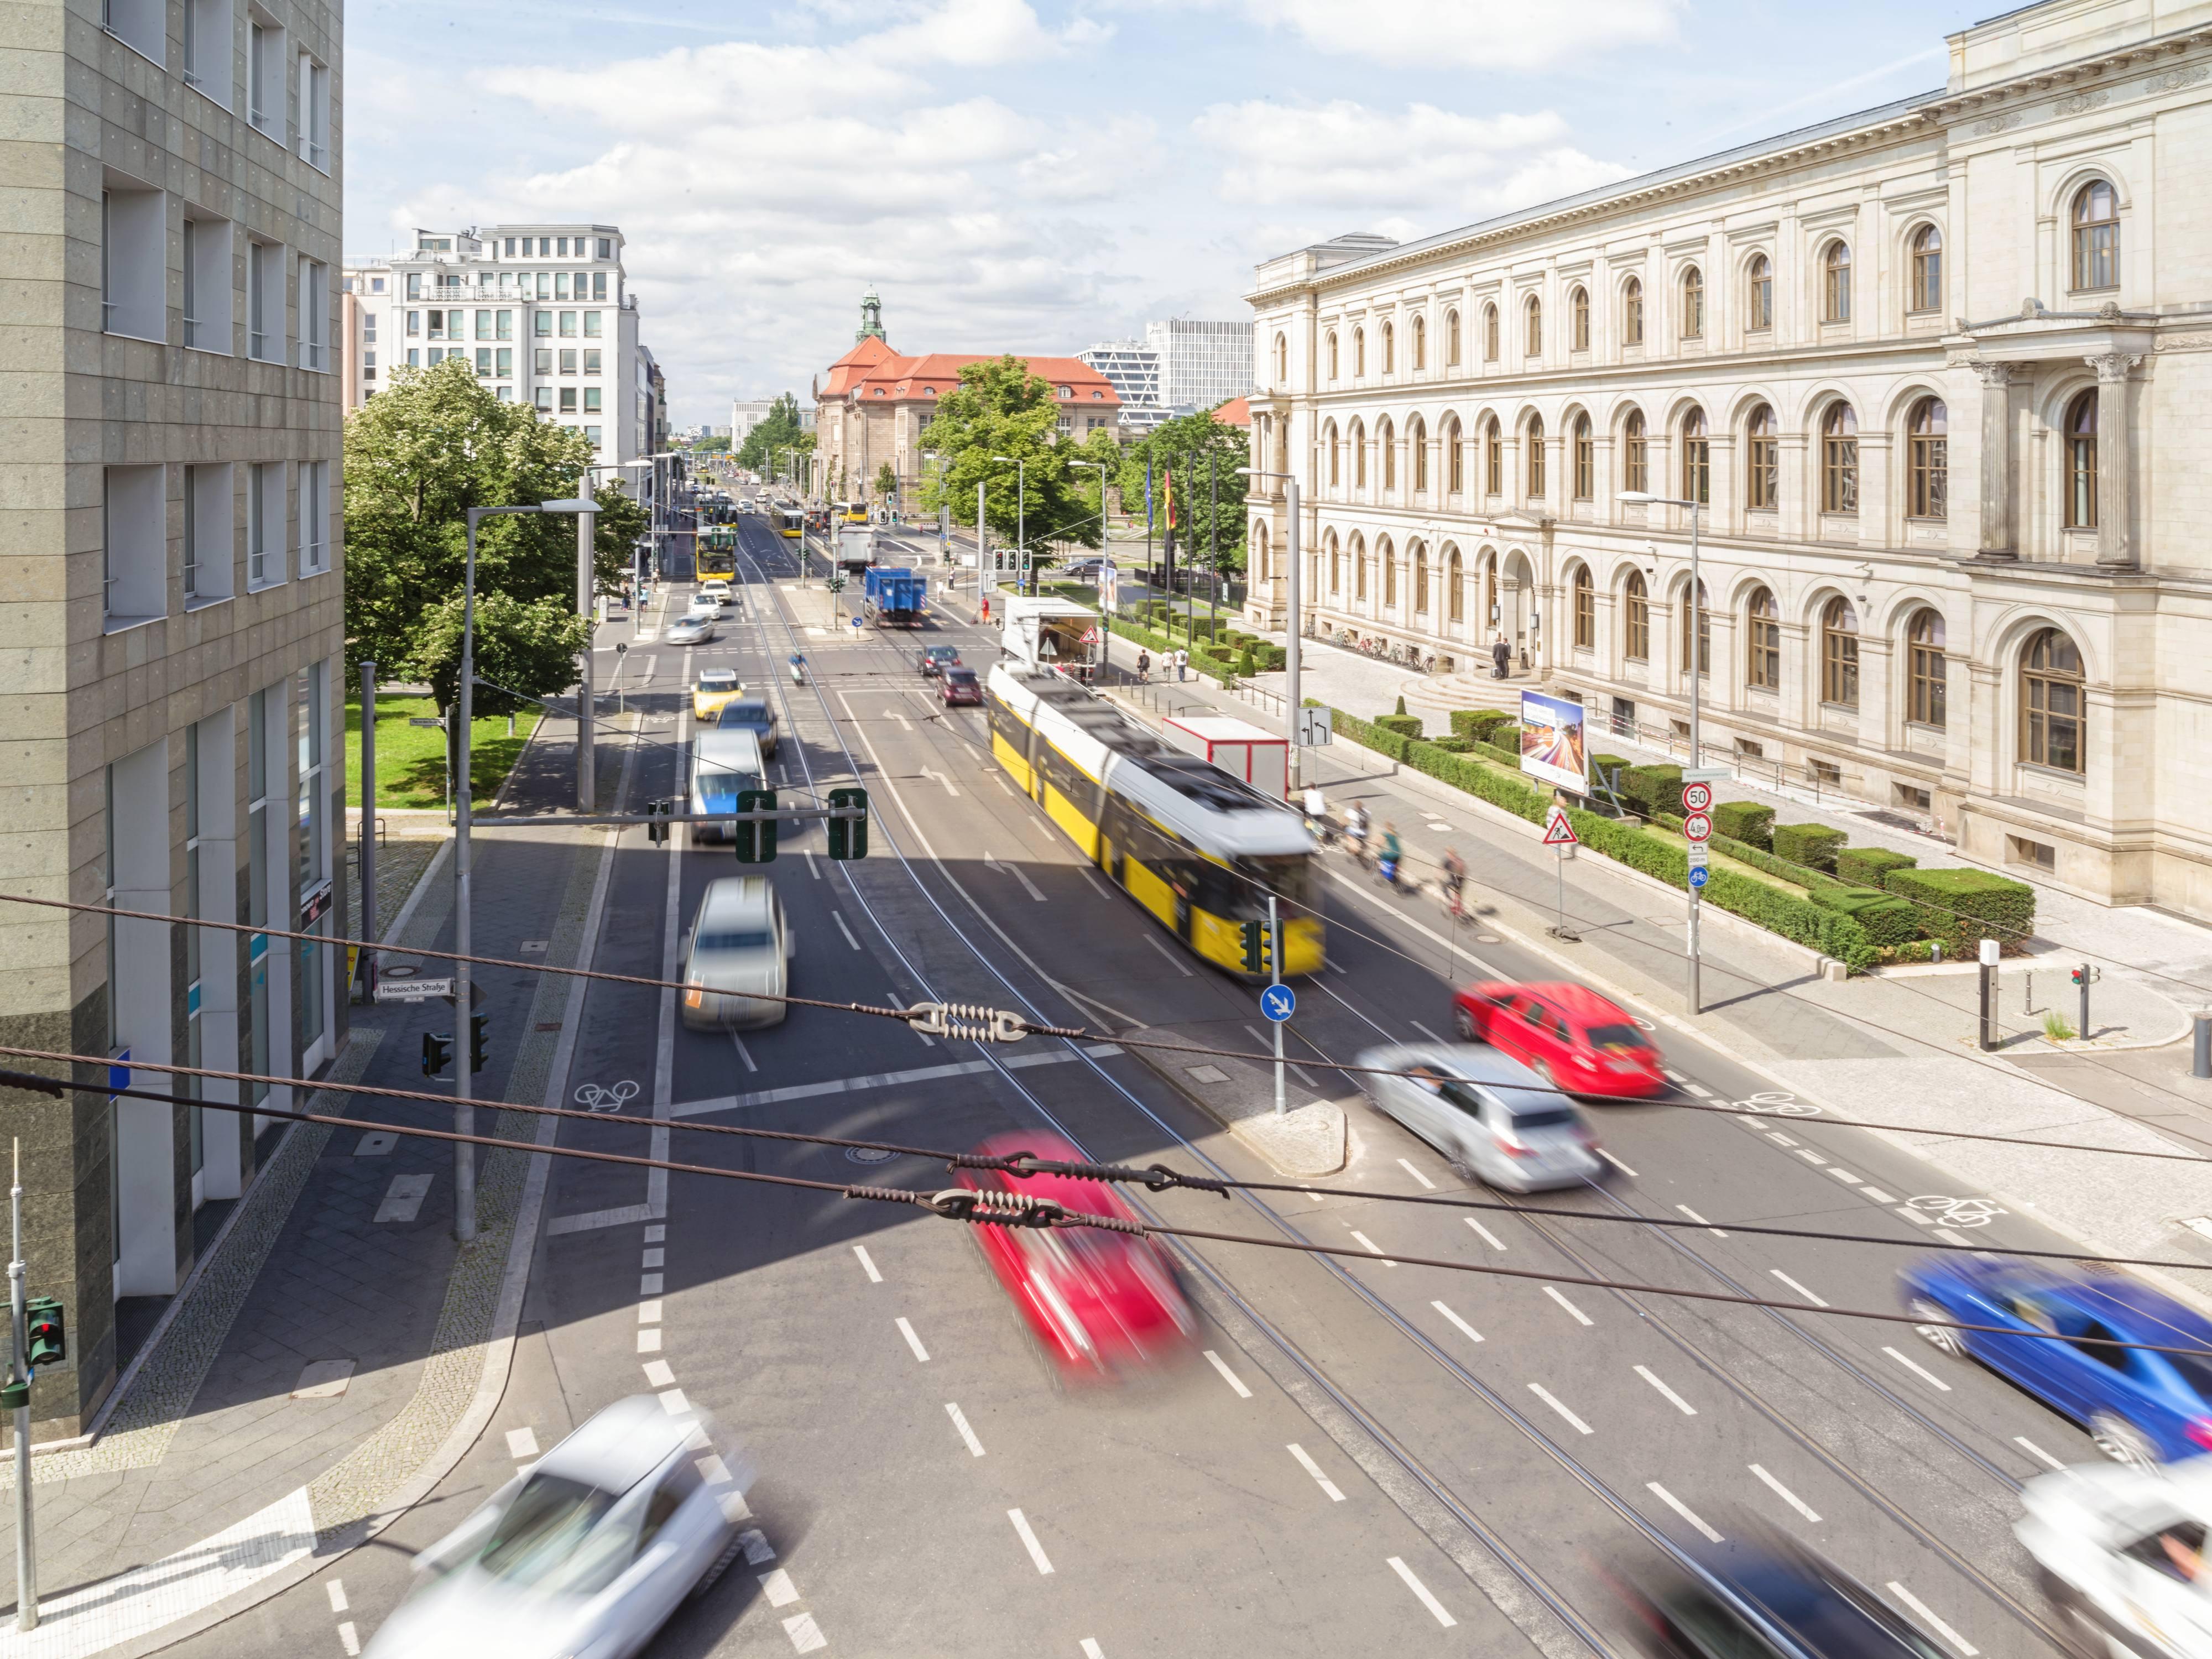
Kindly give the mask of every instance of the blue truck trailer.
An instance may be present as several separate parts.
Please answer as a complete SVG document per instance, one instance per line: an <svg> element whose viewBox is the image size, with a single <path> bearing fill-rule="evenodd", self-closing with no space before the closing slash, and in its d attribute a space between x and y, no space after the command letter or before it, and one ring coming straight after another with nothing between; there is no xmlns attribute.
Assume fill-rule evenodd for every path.
<svg viewBox="0 0 2212 1659"><path fill-rule="evenodd" d="M864 575L864 599L866 619L876 627L920 627L924 620L927 579L911 568L877 567L867 568Z"/></svg>

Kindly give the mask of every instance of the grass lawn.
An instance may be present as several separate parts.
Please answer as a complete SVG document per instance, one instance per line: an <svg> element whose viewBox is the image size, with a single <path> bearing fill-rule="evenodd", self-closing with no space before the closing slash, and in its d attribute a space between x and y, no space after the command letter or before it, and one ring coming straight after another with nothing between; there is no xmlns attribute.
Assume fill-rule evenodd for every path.
<svg viewBox="0 0 2212 1659"><path fill-rule="evenodd" d="M377 699L378 806L405 809L436 809L446 804L445 732L436 726L417 727L409 724L410 717L435 717L438 709L428 696L380 693ZM515 716L514 735L508 735L506 716L478 717L472 724L473 803L487 805L504 781L541 714L532 708ZM346 704L347 799L357 803L362 799L361 776L362 710L357 695Z"/></svg>

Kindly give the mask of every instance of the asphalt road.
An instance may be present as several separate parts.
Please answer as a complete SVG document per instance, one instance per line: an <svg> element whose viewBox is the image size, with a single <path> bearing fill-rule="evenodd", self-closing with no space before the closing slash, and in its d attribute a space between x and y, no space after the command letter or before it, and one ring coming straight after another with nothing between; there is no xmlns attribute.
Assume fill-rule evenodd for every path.
<svg viewBox="0 0 2212 1659"><path fill-rule="evenodd" d="M406 1588L405 1559L514 1468L514 1431L543 1445L622 1395L676 1386L747 1443L759 1474L748 1496L775 1559L749 1563L662 1633L659 1655L1088 1653L1627 1652L1604 1576L1674 1540L1775 1528L1814 1542L1960 1656L2041 1651L2040 1608L2008 1532L2021 1479L2094 1454L2081 1433L1986 1373L1942 1359L1905 1327L1571 1285L1583 1277L1895 1312L1895 1269L1930 1241L2064 1248L2033 1223L1966 1194L1935 1192L1909 1155L1820 1117L1694 1039L1660 1031L1679 1090L1672 1104L1592 1108L1613 1169L1602 1188L1520 1201L1472 1186L1389 1120L1356 1113L1346 1196L1161 1194L1143 1207L1175 1224L1355 1250L1352 1259L1209 1242L1187 1255L1210 1358L1127 1388L1068 1387L1032 1346L964 1228L915 1211L700 1176L558 1164L513 1387L483 1445L429 1505L325 1576L189 1644L210 1651L313 1652L334 1643L332 1577L364 1638ZM653 712L631 769L629 803L678 792L696 671L727 665L778 700L787 799L860 779L875 808L871 858L833 866L817 830L785 836L772 873L799 939L793 994L864 1002L969 1001L1114 1030L1166 1021L1261 1031L1255 990L1200 969L1103 883L991 763L980 710L943 710L912 665L920 642L949 641L988 666L995 639L940 617L919 639L830 625L829 595L794 586L791 547L744 518L741 603L704 647L636 646L622 671ZM562 1141L842 1182L941 1185L939 1165L692 1131L738 1124L962 1149L995 1132L1057 1125L1097 1158L1271 1176L1133 1055L1109 1043L933 1044L900 1023L815 1009L740 1039L684 1030L669 994L596 985L570 1085L623 1104ZM1556 977L1543 962L1390 894L1340 859L1328 878L1331 969L1302 990L1293 1054L1327 1059L1447 1031L1454 981ZM665 976L707 881L738 872L726 848L685 847L627 836L617 860L599 966ZM1887 1245L1746 1235L1729 1223L1863 1234ZM1394 1262L1392 1252L1559 1277L1505 1279ZM1715 1225L1668 1232L1604 1218L1639 1216ZM1491 1210L1405 1205L1401 1194L1483 1200ZM799 648L815 683L794 688L781 665ZM1750 1101L1754 1118L1683 1109Z"/></svg>

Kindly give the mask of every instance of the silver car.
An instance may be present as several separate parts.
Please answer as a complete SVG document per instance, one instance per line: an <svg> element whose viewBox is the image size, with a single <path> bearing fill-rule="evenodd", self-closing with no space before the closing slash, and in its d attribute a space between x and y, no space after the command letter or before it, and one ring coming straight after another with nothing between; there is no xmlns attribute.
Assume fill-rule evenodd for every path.
<svg viewBox="0 0 2212 1659"><path fill-rule="evenodd" d="M687 1029L726 1030L777 1025L786 1018L787 1005L777 999L788 994L788 964L795 955L795 940L780 900L767 877L720 878L708 884L684 943L682 1017Z"/></svg>
<svg viewBox="0 0 2212 1659"><path fill-rule="evenodd" d="M692 613L679 618L670 623L664 636L666 642L672 645L688 645L702 643L712 640L717 632L717 617L711 613Z"/></svg>
<svg viewBox="0 0 2212 1659"><path fill-rule="evenodd" d="M767 1559L766 1540L738 1530L748 1510L729 1457L696 1414L672 1415L653 1395L622 1400L590 1419L413 1561L416 1584L368 1645L369 1659L626 1659L640 1651L686 1597L704 1592L741 1551Z"/></svg>
<svg viewBox="0 0 2212 1659"><path fill-rule="evenodd" d="M1487 1185L1516 1192L1579 1185L1603 1173L1595 1134L1579 1109L1528 1068L1485 1044L1423 1043L1377 1048L1357 1055L1356 1064L1404 1075L1364 1074L1359 1079L1377 1107Z"/></svg>

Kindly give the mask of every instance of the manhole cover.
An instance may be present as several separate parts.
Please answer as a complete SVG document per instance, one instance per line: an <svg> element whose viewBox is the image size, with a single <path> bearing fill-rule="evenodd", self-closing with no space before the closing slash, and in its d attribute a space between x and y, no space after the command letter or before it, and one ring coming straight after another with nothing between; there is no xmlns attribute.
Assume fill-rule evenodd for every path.
<svg viewBox="0 0 2212 1659"><path fill-rule="evenodd" d="M887 1150L866 1147L854 1147L847 1149L845 1155L848 1160L859 1164L873 1165L889 1161L896 1155Z"/></svg>

